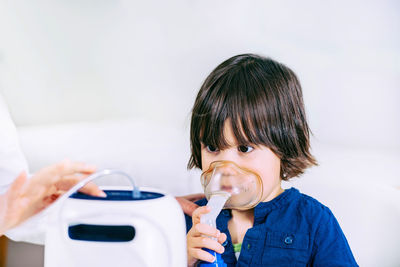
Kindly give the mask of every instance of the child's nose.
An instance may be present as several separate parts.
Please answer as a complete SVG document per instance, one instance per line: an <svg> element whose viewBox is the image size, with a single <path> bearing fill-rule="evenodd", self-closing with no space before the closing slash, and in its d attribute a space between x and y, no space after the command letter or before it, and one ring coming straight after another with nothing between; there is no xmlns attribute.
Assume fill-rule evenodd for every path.
<svg viewBox="0 0 400 267"><path fill-rule="evenodd" d="M236 165L230 164L219 164L221 165L217 165L216 170L217 171L223 176L227 176L226 177L237 175L237 172Z"/></svg>

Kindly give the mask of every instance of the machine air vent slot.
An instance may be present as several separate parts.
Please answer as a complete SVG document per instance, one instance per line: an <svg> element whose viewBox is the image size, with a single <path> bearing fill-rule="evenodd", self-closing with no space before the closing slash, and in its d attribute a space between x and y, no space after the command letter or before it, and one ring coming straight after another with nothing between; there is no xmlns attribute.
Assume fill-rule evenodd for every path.
<svg viewBox="0 0 400 267"><path fill-rule="evenodd" d="M135 227L128 225L102 225L82 224L73 225L68 227L68 234L71 239L76 240L86 241L103 242L128 242L132 240L135 236Z"/></svg>

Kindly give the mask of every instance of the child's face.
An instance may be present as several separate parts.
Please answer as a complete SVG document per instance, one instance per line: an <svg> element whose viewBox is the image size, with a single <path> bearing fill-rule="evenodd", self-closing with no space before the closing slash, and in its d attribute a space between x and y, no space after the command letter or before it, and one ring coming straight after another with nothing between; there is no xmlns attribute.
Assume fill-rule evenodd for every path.
<svg viewBox="0 0 400 267"><path fill-rule="evenodd" d="M263 182L263 194L262 201L267 201L271 200L278 195L281 191L280 164L280 160L268 147L261 145L256 146L247 145L247 146L238 144L233 134L233 131L229 120L227 120L224 125L224 136L230 146L223 150L219 150L206 144L201 144L202 171L206 171L212 162L222 160L232 161L240 166L251 170L257 173L261 178Z"/></svg>

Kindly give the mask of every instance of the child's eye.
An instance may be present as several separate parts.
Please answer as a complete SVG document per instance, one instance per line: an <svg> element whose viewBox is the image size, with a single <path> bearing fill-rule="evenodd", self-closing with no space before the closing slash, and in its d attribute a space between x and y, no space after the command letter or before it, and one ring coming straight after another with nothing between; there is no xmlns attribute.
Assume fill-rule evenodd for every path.
<svg viewBox="0 0 400 267"><path fill-rule="evenodd" d="M254 148L252 146L240 145L239 147L238 145L238 150L243 153L248 153L252 151L253 151Z"/></svg>
<svg viewBox="0 0 400 267"><path fill-rule="evenodd" d="M218 150L219 149L212 145L207 145L206 147L207 151L211 152L214 153L212 152L217 152Z"/></svg>

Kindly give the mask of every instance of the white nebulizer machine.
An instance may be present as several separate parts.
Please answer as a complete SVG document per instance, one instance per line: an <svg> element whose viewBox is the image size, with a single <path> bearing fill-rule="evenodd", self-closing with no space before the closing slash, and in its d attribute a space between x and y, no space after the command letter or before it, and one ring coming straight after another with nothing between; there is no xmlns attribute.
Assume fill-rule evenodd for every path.
<svg viewBox="0 0 400 267"><path fill-rule="evenodd" d="M220 212L223 208L228 209L245 210L253 208L263 199L263 185L262 180L258 174L248 169L240 167L233 162L227 161L216 161L211 163L209 169L201 175L201 181L205 195L208 201L207 205L211 208L210 212L201 216L200 222L217 228L216 219ZM211 263L202 261L197 265L201 267L224 267L228 266L224 262L220 254L214 251L204 248L202 248L212 254L215 258L214 262Z"/></svg>
<svg viewBox="0 0 400 267"><path fill-rule="evenodd" d="M176 267L182 267L187 266L186 248L186 228L181 208L175 198L154 188L137 188L130 176L122 172L113 170L105 170L90 176L78 184L60 198L56 207L50 215L50 222L46 233L45 246L45 267L107 267L113 266L124 267L151 267L155 266ZM133 190L128 189L120 190L115 189L105 190L106 197L95 197L76 192L88 182L101 177L110 175L124 175L132 181Z"/></svg>

